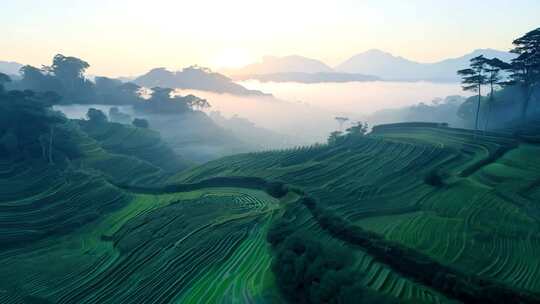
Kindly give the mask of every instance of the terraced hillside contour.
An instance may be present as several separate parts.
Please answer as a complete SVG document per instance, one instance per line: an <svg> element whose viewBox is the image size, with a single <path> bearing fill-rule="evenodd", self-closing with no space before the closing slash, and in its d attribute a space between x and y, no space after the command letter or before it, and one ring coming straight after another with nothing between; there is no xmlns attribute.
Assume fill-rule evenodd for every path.
<svg viewBox="0 0 540 304"><path fill-rule="evenodd" d="M4 253L0 259L0 264L6 271L1 275L0 285L4 291L0 296L2 303L31 303L32 299L41 299L57 303L209 303L206 301L227 303L238 302L275 302L279 297L272 288L274 283L270 267L271 253L265 239L267 227L280 210L280 202L261 191L237 188L203 188L197 190L164 194L133 194L133 200L118 210L110 213L96 223L62 237L46 239L29 248Z"/></svg>
<svg viewBox="0 0 540 304"><path fill-rule="evenodd" d="M292 150L238 155L211 162L194 170L178 175L175 180L192 182L213 176L255 176L277 180L301 187L316 198L329 210L360 227L382 234L388 239L417 250L444 264L466 272L480 275L514 287L540 293L540 262L537 258L540 253L539 207L540 145L499 134L475 134L469 131L442 127L435 124L398 124L377 127L369 136L349 139L342 144L330 146L324 145ZM440 185L431 185L426 178L433 174L441 181Z"/></svg>
<svg viewBox="0 0 540 304"><path fill-rule="evenodd" d="M182 173L166 182L167 172L137 157L109 153L99 142L83 133L70 133L83 151L77 159L52 165L10 160L1 161L0 180L6 187L1 188L0 217L5 220L0 228L1 239L5 243L0 254L0 303L283 303L271 265L275 262L275 250L267 241L271 228L284 223L296 233L308 233L323 243L331 243L352 253L354 270L363 274L361 284L371 290L386 294L405 303L451 303L447 295L396 270L364 247L336 236L302 200L301 193L307 193L317 199L319 207L356 226L382 234L388 240L407 246L459 271L475 273L516 288L537 292L538 212L536 201L540 192L536 144L497 134L475 135L467 131L422 124L377 127L370 136L346 139L342 144L283 151L247 154L228 157ZM268 180L287 182L288 189ZM433 175L440 183L429 182Z"/></svg>
<svg viewBox="0 0 540 304"><path fill-rule="evenodd" d="M191 164L173 151L161 138L160 134L153 130L145 128L139 128L128 125L117 123L95 123L83 120L76 121L81 127L83 131L99 143L103 148L112 153L133 156L146 161L160 168L169 173L176 173L189 167Z"/></svg>

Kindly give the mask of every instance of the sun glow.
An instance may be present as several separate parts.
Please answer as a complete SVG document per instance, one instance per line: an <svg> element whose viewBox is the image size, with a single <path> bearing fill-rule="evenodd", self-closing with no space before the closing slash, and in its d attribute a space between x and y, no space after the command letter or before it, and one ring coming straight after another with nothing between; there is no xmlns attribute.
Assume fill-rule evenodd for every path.
<svg viewBox="0 0 540 304"><path fill-rule="evenodd" d="M252 57L247 50L241 49L225 49L218 53L211 62L213 68L217 69L228 68L238 68L246 65L254 61L253 55Z"/></svg>

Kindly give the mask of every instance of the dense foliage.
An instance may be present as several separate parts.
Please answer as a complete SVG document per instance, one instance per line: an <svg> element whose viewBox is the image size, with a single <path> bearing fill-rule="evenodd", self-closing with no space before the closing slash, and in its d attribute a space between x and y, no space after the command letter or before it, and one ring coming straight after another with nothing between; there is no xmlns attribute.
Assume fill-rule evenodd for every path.
<svg viewBox="0 0 540 304"><path fill-rule="evenodd" d="M272 265L272 269L276 275L279 287L285 297L293 303L398 303L393 299L382 296L366 288L362 283L363 275L353 268L354 258L349 250L336 242L330 242L322 243L309 234L295 233L282 240L275 240L277 232L270 230L269 239L276 247L276 257ZM276 225L274 229L284 229ZM282 221L277 224L284 224Z"/></svg>
<svg viewBox="0 0 540 304"><path fill-rule="evenodd" d="M54 57L51 65L38 68L28 65L21 68L22 80L9 83L11 89L32 90L38 92L55 92L63 98L55 101L58 104L97 104L120 105L131 105L136 106L138 110L149 113L180 113L197 109L203 109L210 106L207 101L192 95L184 96L172 96L173 89L156 87L152 89L152 94L150 100L145 100L141 95L143 88L131 82L123 82L119 80L106 77L95 77L94 83L85 77L85 72L90 66L88 62L78 58L59 54ZM0 86L9 80L1 78Z"/></svg>

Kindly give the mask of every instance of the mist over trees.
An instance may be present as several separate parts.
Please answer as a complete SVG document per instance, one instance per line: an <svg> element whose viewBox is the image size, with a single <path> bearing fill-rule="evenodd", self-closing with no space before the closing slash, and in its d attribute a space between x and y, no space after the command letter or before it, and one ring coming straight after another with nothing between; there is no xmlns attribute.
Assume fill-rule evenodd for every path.
<svg viewBox="0 0 540 304"><path fill-rule="evenodd" d="M471 121L474 121L475 130L483 121L485 130L491 129L496 130L511 125L525 124L539 115L538 106L540 102L540 27L527 33L513 42L514 48L510 51L518 56L507 63L497 58L480 58L475 62L471 62L471 68L475 73L470 75L470 71L460 71L466 84L465 89L479 92L475 100L469 98L459 109L458 114L466 123L467 128L472 126ZM489 86L489 98L482 97L480 91L483 86ZM532 100L536 102L531 105Z"/></svg>
<svg viewBox="0 0 540 304"><path fill-rule="evenodd" d="M244 96L265 96L269 95L255 90L249 90L234 82L226 76L212 71L207 68L196 66L190 66L179 71L173 72L163 68L157 68L153 69L147 73L136 78L132 81L139 85L147 87L169 87L183 89L188 89L208 91L219 93L227 93Z"/></svg>
<svg viewBox="0 0 540 304"><path fill-rule="evenodd" d="M123 82L117 79L97 76L93 82L85 77L85 72L91 66L88 62L75 57L59 54L54 57L51 65L38 68L28 65L22 67L20 71L22 78L18 81L13 81L9 84L11 89L31 90L37 92L54 92L63 97L55 102L59 104L95 104L118 105L131 105L144 112L179 113L187 111L202 110L211 106L206 100L193 95L184 96L174 95L174 90L170 88L158 87L153 87L150 99L146 100L142 97L142 87L132 82ZM9 82L4 79L4 83Z"/></svg>
<svg viewBox="0 0 540 304"><path fill-rule="evenodd" d="M44 93L35 92L28 90L23 91L15 90L6 91L0 84L0 156L10 158L26 157L30 159L41 159L49 163L54 162L58 153L65 155L77 153L70 143L57 134L57 129L65 125L68 121L62 113L52 110L52 105L56 103L59 99L58 95L50 92Z"/></svg>

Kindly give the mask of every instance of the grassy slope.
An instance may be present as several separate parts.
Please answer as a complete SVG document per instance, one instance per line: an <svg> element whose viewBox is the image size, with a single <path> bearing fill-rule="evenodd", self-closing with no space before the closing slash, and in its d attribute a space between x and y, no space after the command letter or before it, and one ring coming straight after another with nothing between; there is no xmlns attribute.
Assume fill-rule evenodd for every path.
<svg viewBox="0 0 540 304"><path fill-rule="evenodd" d="M371 136L349 141L343 145L314 147L296 150L238 155L211 162L194 170L179 174L175 180L194 181L212 176L225 176L229 175L256 176L280 180L302 187L340 215L365 228L382 233L389 239L394 240L421 251L446 264L505 282L509 285L539 292L540 263L536 257L540 254L539 206L534 202L538 201L540 170L540 145L518 142L511 138L492 134L476 136L464 130L408 125L380 127ZM446 185L438 188L425 184L424 177L432 170L443 172ZM484 160L506 149L510 150L490 163ZM384 281L385 274L377 274L373 276ZM391 291L395 295L402 292Z"/></svg>
<svg viewBox="0 0 540 304"><path fill-rule="evenodd" d="M202 303L209 299L226 303L239 302L280 302L270 268L272 255L265 239L268 227L275 218L283 216L300 228L316 234L323 241L332 237L319 226L304 206L296 204L294 195L278 200L261 191L242 188L207 188L194 191L152 195L130 192L129 188L120 189L114 184L159 185L169 176L164 170L136 157L110 153L91 137L75 131L72 135L79 143L83 154L64 167L4 160L0 164L0 210L0 239L11 245L0 252L0 303L43 303L45 299L54 303ZM365 228L382 233L388 238L419 250L442 262L531 290L538 291L538 210L534 202L539 198L538 145L523 142L489 164L482 161L503 147L515 147L517 142L509 138L493 136L475 136L463 130L402 126L379 129L371 136L352 140L337 146L321 146L304 149L239 155L221 159L178 175L172 180L193 182L214 176L257 176L281 180L301 187L342 216ZM356 266L366 274L363 283L372 289L392 295L411 303L444 303L449 301L437 292L401 276L363 252L361 248L338 242L355 252ZM438 188L425 184L424 177L435 168L444 173L445 186Z"/></svg>
<svg viewBox="0 0 540 304"><path fill-rule="evenodd" d="M112 153L133 156L146 161L168 172L177 172L185 169L190 166L190 163L179 156L162 140L159 133L150 129L138 128L128 125L116 123L110 123L96 124L81 119L78 123L84 132L100 143L102 147Z"/></svg>
<svg viewBox="0 0 540 304"><path fill-rule="evenodd" d="M48 236L65 234L82 225L100 218L105 214L123 206L132 199L132 194L118 188L114 185L152 185L162 183L168 176L164 170L140 158L123 154L114 154L105 149L95 140L79 129L72 121L57 129L54 144L63 147L67 141L78 151L68 158L59 150L54 153L54 163L49 163L42 159L32 159L19 154L18 158L0 159L0 251L12 247L16 247Z"/></svg>
<svg viewBox="0 0 540 304"><path fill-rule="evenodd" d="M0 256L0 265L5 271L0 276L0 287L4 292L0 294L1 303L17 303L29 295L50 300L55 303L177 303L197 303L205 299L218 299L224 302L275 302L277 298L269 268L271 256L265 237L265 232L272 218L279 213L280 206L277 200L260 191L231 188L214 188L180 193L157 195L135 194L132 201L93 224L81 228L66 236L45 239L24 250L14 250Z"/></svg>
<svg viewBox="0 0 540 304"><path fill-rule="evenodd" d="M67 142L76 143L77 157L63 159L58 152L52 165L41 159L0 159L0 268L0 303L168 303L175 300L184 303L198 302L200 294L227 302L236 301L276 302L278 298L269 266L272 257L265 239L269 224L280 208L277 200L260 191L245 189L203 189L195 191L155 195L133 193L116 185L152 186L161 184L169 176L168 172L141 158L140 149L132 156L110 153L120 141L122 146L142 143L133 138L127 139L116 130L97 140L69 124L57 130L58 139L56 143ZM207 294L206 284L217 287L212 294Z"/></svg>

